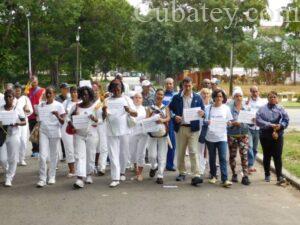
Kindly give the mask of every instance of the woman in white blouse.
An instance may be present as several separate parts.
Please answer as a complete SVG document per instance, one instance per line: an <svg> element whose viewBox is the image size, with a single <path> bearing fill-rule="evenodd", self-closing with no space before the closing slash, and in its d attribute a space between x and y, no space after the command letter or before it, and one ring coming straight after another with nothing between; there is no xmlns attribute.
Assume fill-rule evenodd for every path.
<svg viewBox="0 0 300 225"><path fill-rule="evenodd" d="M75 163L77 179L73 186L76 189L84 187L84 182L88 184L93 184L92 176L95 166L95 157L97 145L99 142L97 127L99 122L100 116L99 111L95 108L94 101L94 92L90 87L84 86L78 89L78 97L82 102L73 107L70 114L69 119L69 125L74 127L76 130L74 137L74 143L75 157L76 163ZM74 121L74 116L77 115L86 116L88 122L84 126L78 127L77 126Z"/></svg>
<svg viewBox="0 0 300 225"><path fill-rule="evenodd" d="M22 86L19 84L15 84L14 88L15 92L16 103L16 107L24 111L26 121L26 125L19 128L20 134L20 139L19 158L19 162L21 166L26 166L27 164L25 160L26 153L29 135L28 119L27 117L31 115L33 112L33 108L30 100L26 95L22 95Z"/></svg>
<svg viewBox="0 0 300 225"><path fill-rule="evenodd" d="M66 159L68 164L69 170L67 177L74 177L75 175L75 162L74 145L73 141L74 141L73 135L66 133L66 129L68 122L66 119L62 128L62 139L64 146L66 155ZM68 116L71 110L71 109L75 107L79 102L77 90L77 87L71 87L70 90L70 94L71 98L70 99L66 99L63 103L64 108Z"/></svg>
<svg viewBox="0 0 300 225"><path fill-rule="evenodd" d="M124 86L121 80L115 79L108 85L108 90L112 95L105 100L103 108L103 119L106 119L107 127L107 138L111 170L111 175L112 181L109 187L115 187L119 185L120 180L125 181L126 179L125 173L126 167L128 163L129 157L129 142L130 126L130 122L133 118L137 116L134 105L131 99L123 94L124 90Z"/></svg>
<svg viewBox="0 0 300 225"><path fill-rule="evenodd" d="M55 177L58 158L58 153L61 136L61 127L64 122L65 111L62 104L55 100L55 89L52 87L47 87L45 94L46 102L42 102L37 108L38 119L40 123L39 140L40 147L39 160L39 180L36 186L40 188L45 186L48 178L48 184L52 185L56 183ZM49 166L49 172L47 172L47 161L50 161Z"/></svg>
<svg viewBox="0 0 300 225"><path fill-rule="evenodd" d="M4 94L5 105L0 106L0 111L11 112L15 112L17 121L13 124L2 126L2 124L0 128L3 135L1 135L2 141L1 139L0 154L0 162L5 172L6 179L4 186L8 187L12 186L12 181L14 177L16 170L18 159L18 150L20 145L19 132L19 126L25 126L26 124L25 115L23 111L13 105L14 99L14 90L7 90ZM0 121L3 123L5 121Z"/></svg>

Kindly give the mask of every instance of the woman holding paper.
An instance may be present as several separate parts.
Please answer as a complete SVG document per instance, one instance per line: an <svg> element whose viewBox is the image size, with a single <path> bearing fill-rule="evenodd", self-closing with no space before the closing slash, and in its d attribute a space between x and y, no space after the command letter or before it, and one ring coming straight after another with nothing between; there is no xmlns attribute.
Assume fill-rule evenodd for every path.
<svg viewBox="0 0 300 225"><path fill-rule="evenodd" d="M4 96L5 104L0 107L0 112L4 112L2 120L1 119L2 124L6 124L7 121L4 120L5 117L14 118L11 125L1 125L0 129L2 129L6 137L2 136L4 139L2 144L0 148L0 162L5 172L6 179L4 186L8 187L12 186L12 181L14 177L16 170L18 159L18 152L20 145L19 130L19 126L25 126L26 124L25 115L23 110L21 110L13 105L14 99L14 91L10 89L10 90L5 91Z"/></svg>
<svg viewBox="0 0 300 225"><path fill-rule="evenodd" d="M208 149L209 155L210 177L209 182L213 184L217 183L217 178L216 155L218 151L221 174L221 178L223 187L229 187L233 184L228 180L226 155L227 153L227 126L233 118L229 108L227 105L223 104L227 99L225 92L220 89L218 89L213 92L212 97L214 103L210 106L206 108L206 121L208 121L208 128L206 136L206 142Z"/></svg>
<svg viewBox="0 0 300 225"><path fill-rule="evenodd" d="M82 102L73 107L69 115L69 126L73 126L76 130L74 137L75 163L77 179L73 186L74 188L78 189L84 187L84 182L88 184L93 184L92 175L94 171L96 149L99 142L97 127L100 117L99 111L95 108L94 101L94 92L90 87L84 86L78 89L78 97Z"/></svg>
<svg viewBox="0 0 300 225"><path fill-rule="evenodd" d="M14 85L15 93L15 98L17 99L16 103L16 107L24 111L26 120L26 125L19 128L20 134L20 141L19 158L19 162L21 166L26 166L27 164L25 161L25 157L26 153L28 140L29 136L28 134L29 130L28 121L28 116L32 114L33 113L33 109L29 98L25 95L22 95L22 86L18 83Z"/></svg>
<svg viewBox="0 0 300 225"><path fill-rule="evenodd" d="M126 180L125 172L129 157L129 140L130 128L133 117L137 117L137 112L133 110L135 110L135 106L130 98L123 94L124 90L124 86L122 82L118 79L114 79L108 86L108 90L112 95L104 101L103 112L103 119L106 119L107 129L107 137L110 162L111 170L111 174L112 182L110 183L110 187L115 187L119 185L121 179L122 181Z"/></svg>
<svg viewBox="0 0 300 225"><path fill-rule="evenodd" d="M65 111L63 105L57 101L55 101L55 89L52 87L47 87L45 94L46 102L42 102L37 108L37 113L40 124L39 139L40 148L39 161L39 180L36 187L40 188L44 187L48 177L48 184L52 185L56 183L55 177L58 158L58 152L60 143L61 135L61 127L64 122ZM50 161L49 166L49 172L47 176L47 161Z"/></svg>
<svg viewBox="0 0 300 225"><path fill-rule="evenodd" d="M136 178L138 181L142 181L143 179L142 173L145 162L146 149L148 144L148 134L142 133L138 134L137 134L130 136L131 159L130 161L136 165ZM137 113L137 117L136 119L137 123L139 123L143 121L147 116L146 108L142 105L143 99L142 94L140 93L136 93L133 98L133 101L136 108Z"/></svg>
<svg viewBox="0 0 300 225"><path fill-rule="evenodd" d="M62 128L62 139L65 150L67 163L68 163L69 171L67 177L74 177L75 175L75 162L74 145L73 140L74 142L74 135L71 135L66 132L67 124L68 126L68 122L66 119ZM72 108L76 106L79 102L77 90L77 87L74 86L70 88L70 91L71 99L66 99L63 103L64 108L67 115L69 115L70 112Z"/></svg>
<svg viewBox="0 0 300 225"><path fill-rule="evenodd" d="M155 115L159 115L159 116L156 122L158 124L161 126L160 130L157 132L152 132L148 134L150 135L149 142L149 160L151 164L151 169L149 175L150 177L154 177L157 169L158 172L156 182L158 184L163 184L163 176L164 170L166 166L166 162L168 147L168 135L167 124L170 120L170 112L168 107L163 104L164 93L164 89L157 89L155 95L155 105L150 106L147 113L149 118Z"/></svg>
<svg viewBox="0 0 300 225"><path fill-rule="evenodd" d="M238 176L236 170L236 161L237 151L239 150L243 175L241 183L244 185L250 185L250 181L248 175L248 161L249 141L248 134L249 130L249 126L245 123L239 122L238 118L241 111L246 110L246 106L243 103L243 93L241 89L235 89L233 93L233 101L229 105L233 119L231 126L228 126L227 132L228 136L228 140L229 152L230 156L229 158L229 162L232 172L232 182L238 183Z"/></svg>

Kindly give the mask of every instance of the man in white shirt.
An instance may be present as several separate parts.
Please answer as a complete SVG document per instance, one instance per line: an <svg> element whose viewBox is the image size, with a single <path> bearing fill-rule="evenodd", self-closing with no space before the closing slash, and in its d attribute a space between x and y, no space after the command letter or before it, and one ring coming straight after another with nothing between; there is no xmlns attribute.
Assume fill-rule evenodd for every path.
<svg viewBox="0 0 300 225"><path fill-rule="evenodd" d="M250 146L248 154L248 161L249 173L254 172L256 172L256 169L254 167L257 151L259 139L259 127L255 124L251 126L249 126L249 144ZM259 111L257 110L268 102L259 97L259 91L257 86L252 86L250 89L250 97L247 103L248 107L252 110L256 112Z"/></svg>

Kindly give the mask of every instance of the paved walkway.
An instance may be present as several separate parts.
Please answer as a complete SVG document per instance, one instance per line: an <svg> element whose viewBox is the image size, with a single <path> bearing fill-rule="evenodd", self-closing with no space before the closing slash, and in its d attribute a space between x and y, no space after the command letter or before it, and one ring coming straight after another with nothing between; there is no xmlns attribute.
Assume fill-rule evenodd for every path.
<svg viewBox="0 0 300 225"><path fill-rule="evenodd" d="M0 224L7 225L72 225L108 225L112 224L129 225L156 225L178 225L211 225L247 225L274 224L283 225L295 225L300 223L300 192L291 187L284 188L276 186L274 179L269 185L262 180L263 176L260 167L257 174L251 176L252 184L248 188L237 183L230 189L225 189L217 185L212 185L206 182L200 187L194 187L189 184L189 179L183 183L174 182L175 172L168 172L165 181L165 185L177 185L177 188L165 188L154 183L154 180L148 178L148 169L145 173L146 180L142 183L130 180L121 184L120 188L112 189L108 187L110 177L94 177L94 184L86 186L84 190L72 190L73 179L65 178L66 164L60 163L57 178L57 184L40 189L36 189L38 161L34 159L28 159L28 167L18 167L16 178L11 188L0 187ZM3 174L1 173L1 181L3 181ZM133 176L129 171L128 175Z"/></svg>

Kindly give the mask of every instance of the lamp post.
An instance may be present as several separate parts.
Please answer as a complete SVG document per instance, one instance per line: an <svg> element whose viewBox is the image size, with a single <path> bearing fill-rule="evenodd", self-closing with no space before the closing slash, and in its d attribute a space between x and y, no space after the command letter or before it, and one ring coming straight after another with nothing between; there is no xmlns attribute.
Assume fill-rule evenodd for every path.
<svg viewBox="0 0 300 225"><path fill-rule="evenodd" d="M26 12L23 6L19 6L20 9L25 11L25 14L27 21L27 30L28 46L28 70L29 78L31 78L32 74L32 68L31 51L31 41L30 24L30 18L31 14L30 12Z"/></svg>
<svg viewBox="0 0 300 225"><path fill-rule="evenodd" d="M76 83L78 86L79 82L80 78L81 80L81 77L79 78L80 74L79 73L80 67L79 69L80 65L79 58L80 50L79 52L80 42L80 34L81 26L78 26L77 31L76 37L77 47L77 53L76 68Z"/></svg>

